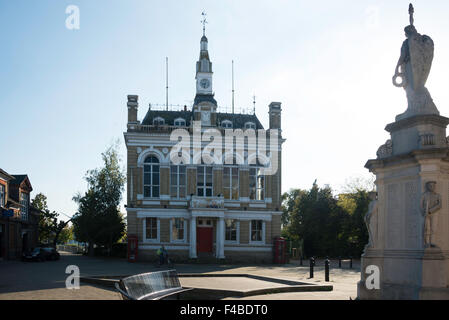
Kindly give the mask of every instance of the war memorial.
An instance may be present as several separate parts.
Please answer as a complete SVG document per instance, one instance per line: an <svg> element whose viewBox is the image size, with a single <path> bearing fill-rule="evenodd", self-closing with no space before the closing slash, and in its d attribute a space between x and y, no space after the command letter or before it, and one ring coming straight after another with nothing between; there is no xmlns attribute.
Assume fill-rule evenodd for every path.
<svg viewBox="0 0 449 320"><path fill-rule="evenodd" d="M402 45L398 62L393 78L393 85L404 89L408 103L406 111L396 116L396 120L385 127L392 137L377 150L377 159L370 159L365 165L376 177L377 194L373 195L366 218L370 236L370 240L362 257L361 280L358 284L358 299L449 299L449 215L449 162L446 129L449 119L440 114L428 90L425 85L430 72L434 53L434 42L430 36L420 34L414 23L414 7L409 5L410 24L404 28L406 38ZM377 287L371 282L370 273L378 271L380 278Z"/></svg>

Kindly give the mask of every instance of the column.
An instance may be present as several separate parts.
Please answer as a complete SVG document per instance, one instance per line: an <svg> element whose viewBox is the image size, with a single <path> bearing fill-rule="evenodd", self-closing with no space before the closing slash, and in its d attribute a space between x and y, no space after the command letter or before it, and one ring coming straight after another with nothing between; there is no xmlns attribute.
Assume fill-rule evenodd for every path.
<svg viewBox="0 0 449 320"><path fill-rule="evenodd" d="M190 243L189 254L189 258L195 259L197 258L196 239L196 217L191 217L190 222Z"/></svg>
<svg viewBox="0 0 449 320"><path fill-rule="evenodd" d="M218 227L217 232L217 244L216 242L217 248L217 258L221 259L225 259L224 252L225 232L225 227L224 218L219 218L217 226Z"/></svg>

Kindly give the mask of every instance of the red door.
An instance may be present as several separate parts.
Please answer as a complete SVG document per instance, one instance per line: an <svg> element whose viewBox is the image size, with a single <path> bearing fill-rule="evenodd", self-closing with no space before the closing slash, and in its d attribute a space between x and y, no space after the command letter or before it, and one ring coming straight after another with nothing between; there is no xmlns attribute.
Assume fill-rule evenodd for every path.
<svg viewBox="0 0 449 320"><path fill-rule="evenodd" d="M197 227L197 251L200 252L205 252L212 253L213 247L213 228L205 227Z"/></svg>

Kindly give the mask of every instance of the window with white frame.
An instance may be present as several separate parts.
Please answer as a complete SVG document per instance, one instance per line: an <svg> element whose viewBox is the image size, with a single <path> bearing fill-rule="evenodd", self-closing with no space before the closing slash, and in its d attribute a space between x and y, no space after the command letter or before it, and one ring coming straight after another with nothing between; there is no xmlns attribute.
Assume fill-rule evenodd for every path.
<svg viewBox="0 0 449 320"><path fill-rule="evenodd" d="M145 240L153 240L153 241L158 239L158 219L156 218L150 217L152 218L146 218L145 221Z"/></svg>
<svg viewBox="0 0 449 320"><path fill-rule="evenodd" d="M28 218L29 199L29 194L21 192L20 195L20 213L23 220L27 220Z"/></svg>
<svg viewBox="0 0 449 320"><path fill-rule="evenodd" d="M223 184L224 198L227 199L234 200L238 200L239 198L239 170L237 166L224 166L223 171Z"/></svg>
<svg viewBox="0 0 449 320"><path fill-rule="evenodd" d="M184 165L174 165L170 166L170 196L173 198L185 198L186 196L186 166Z"/></svg>
<svg viewBox="0 0 449 320"><path fill-rule="evenodd" d="M212 197L213 191L213 170L211 166L198 166L197 169L197 195L201 197Z"/></svg>
<svg viewBox="0 0 449 320"><path fill-rule="evenodd" d="M245 129L256 129L256 127L255 123L251 122L246 122L245 125Z"/></svg>
<svg viewBox="0 0 449 320"><path fill-rule="evenodd" d="M178 118L174 120L174 125L177 126L186 126L186 121L182 118Z"/></svg>
<svg viewBox="0 0 449 320"><path fill-rule="evenodd" d="M153 119L153 125L163 125L165 124L165 120L161 117L157 117Z"/></svg>
<svg viewBox="0 0 449 320"><path fill-rule="evenodd" d="M160 182L160 173L159 160L154 156L147 156L144 162L144 197L149 198L159 198Z"/></svg>
<svg viewBox="0 0 449 320"><path fill-rule="evenodd" d="M6 189L4 185L2 184L0 184L0 207L5 207L6 203L6 193L5 189Z"/></svg>
<svg viewBox="0 0 449 320"><path fill-rule="evenodd" d="M264 175L261 174L261 168L255 167L251 167L249 171L249 176L250 200L264 200L264 191L265 179Z"/></svg>
<svg viewBox="0 0 449 320"><path fill-rule="evenodd" d="M261 220L251 220L250 227L250 241L253 242L263 242L263 221Z"/></svg>
<svg viewBox="0 0 449 320"><path fill-rule="evenodd" d="M233 126L232 122L229 120L223 120L221 124L222 128L232 128Z"/></svg>
<svg viewBox="0 0 449 320"><path fill-rule="evenodd" d="M173 242L179 241L185 241L185 232L186 234L185 226L186 226L184 218L173 218L171 221L171 241L175 241Z"/></svg>
<svg viewBox="0 0 449 320"><path fill-rule="evenodd" d="M225 222L225 241L236 242L238 241L238 221L234 219L226 219Z"/></svg>

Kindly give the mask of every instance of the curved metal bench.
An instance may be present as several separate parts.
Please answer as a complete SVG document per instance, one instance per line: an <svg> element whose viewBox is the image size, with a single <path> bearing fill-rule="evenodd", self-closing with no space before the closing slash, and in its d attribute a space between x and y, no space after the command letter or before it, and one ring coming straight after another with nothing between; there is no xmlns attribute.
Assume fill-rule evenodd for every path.
<svg viewBox="0 0 449 320"><path fill-rule="evenodd" d="M123 278L120 282L115 284L116 289L122 296L123 300L159 300L174 295L179 299L179 294L193 289L191 288L183 288L180 283L176 270L168 270L164 271L152 272L135 275L129 277Z"/></svg>

